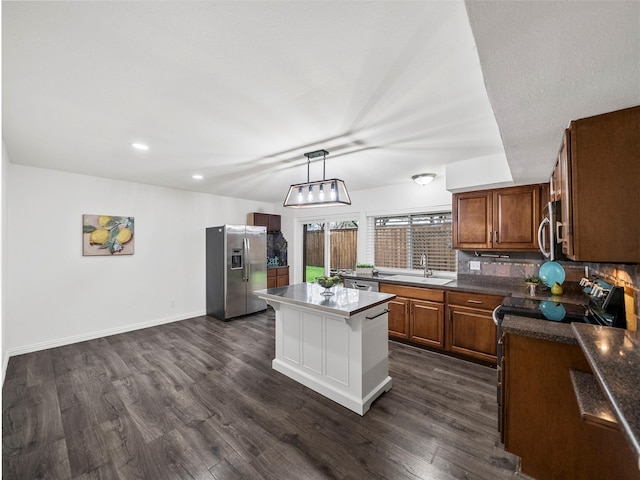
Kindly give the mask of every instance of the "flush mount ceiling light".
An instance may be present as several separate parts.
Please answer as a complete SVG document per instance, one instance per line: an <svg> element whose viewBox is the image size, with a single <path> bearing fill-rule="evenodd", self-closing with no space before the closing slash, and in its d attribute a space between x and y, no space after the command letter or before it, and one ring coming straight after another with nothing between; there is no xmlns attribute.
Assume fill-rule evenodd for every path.
<svg viewBox="0 0 640 480"><path fill-rule="evenodd" d="M193 179L198 180L202 180L204 178L203 175L199 174L193 174L192 177Z"/></svg>
<svg viewBox="0 0 640 480"><path fill-rule="evenodd" d="M429 173L425 173L421 174L413 175L412 178L418 185L424 186L432 182L436 176L435 174Z"/></svg>
<svg viewBox="0 0 640 480"><path fill-rule="evenodd" d="M325 174L326 155L330 153L324 149L303 154L307 157L307 182L291 185L287 195L283 204L285 207L302 208L349 205L351 201L344 181L336 178L326 179ZM310 181L309 170L311 158L323 157L323 179L316 181Z"/></svg>
<svg viewBox="0 0 640 480"><path fill-rule="evenodd" d="M142 150L144 151L149 150L149 148L146 144L138 143L132 143L131 146L136 149L138 150Z"/></svg>

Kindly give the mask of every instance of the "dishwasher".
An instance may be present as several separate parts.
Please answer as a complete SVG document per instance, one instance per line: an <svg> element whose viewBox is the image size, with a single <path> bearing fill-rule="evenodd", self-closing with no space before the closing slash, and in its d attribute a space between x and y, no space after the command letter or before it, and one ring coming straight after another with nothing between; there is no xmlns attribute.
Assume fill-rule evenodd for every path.
<svg viewBox="0 0 640 480"><path fill-rule="evenodd" d="M360 290L378 292L379 290L379 283L376 281L368 281L357 279L348 278L344 278L344 286L347 288L357 289Z"/></svg>

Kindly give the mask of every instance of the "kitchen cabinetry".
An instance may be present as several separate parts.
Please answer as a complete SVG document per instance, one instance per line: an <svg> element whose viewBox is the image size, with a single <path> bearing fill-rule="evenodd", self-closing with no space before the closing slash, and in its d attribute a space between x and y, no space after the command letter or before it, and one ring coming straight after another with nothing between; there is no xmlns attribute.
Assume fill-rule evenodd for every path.
<svg viewBox="0 0 640 480"><path fill-rule="evenodd" d="M492 316L493 309L502 303L503 296L448 291L447 296L447 304L446 347L449 351L495 364L496 358L497 331Z"/></svg>
<svg viewBox="0 0 640 480"><path fill-rule="evenodd" d="M640 207L640 124L640 106L572 121L565 133L557 164L550 181L553 194L561 202L562 242L563 253L570 259L575 261L640 263L640 223L637 218Z"/></svg>
<svg viewBox="0 0 640 480"><path fill-rule="evenodd" d="M267 288L273 288L287 286L289 285L289 266L283 267L271 268L267 269Z"/></svg>
<svg viewBox="0 0 640 480"><path fill-rule="evenodd" d="M504 444L506 450L521 457L521 471L530 477L544 479L603 479L607 478L624 479L640 479L637 462L622 432L583 421L581 417L570 375L570 369L586 372L592 372L579 346L520 335L504 334L503 395L502 407Z"/></svg>
<svg viewBox="0 0 640 480"><path fill-rule="evenodd" d="M388 325L389 337L392 338L405 340L409 340L409 325L410 299L402 297L396 297L395 299L390 301L388 305L389 312L388 317ZM381 289L381 293L386 291Z"/></svg>
<svg viewBox="0 0 640 480"><path fill-rule="evenodd" d="M248 215L248 225L262 226L266 227L268 233L273 233L281 231L281 215L270 214L258 212L253 212Z"/></svg>
<svg viewBox="0 0 640 480"><path fill-rule="evenodd" d="M562 170L562 163L559 159L554 169L550 183L550 201L561 201L563 189L562 185L562 180L563 178L561 168Z"/></svg>
<svg viewBox="0 0 640 480"><path fill-rule="evenodd" d="M541 203L546 200L548 190L544 184L537 184L453 194L453 247L457 249L482 250L533 251L538 250L537 237L537 229L541 219Z"/></svg>
<svg viewBox="0 0 640 480"><path fill-rule="evenodd" d="M389 337L397 339L407 340L413 343L444 349L444 290L439 290L381 283L380 292L396 294L397 298L389 302Z"/></svg>

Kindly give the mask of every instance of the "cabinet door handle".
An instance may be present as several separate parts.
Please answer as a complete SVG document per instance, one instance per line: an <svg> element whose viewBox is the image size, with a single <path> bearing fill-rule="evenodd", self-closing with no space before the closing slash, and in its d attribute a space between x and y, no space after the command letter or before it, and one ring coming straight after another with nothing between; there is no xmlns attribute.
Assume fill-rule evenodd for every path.
<svg viewBox="0 0 640 480"><path fill-rule="evenodd" d="M389 312L389 309L384 309L383 311L375 315L370 317L368 316L364 317L368 320L371 320L383 315Z"/></svg>
<svg viewBox="0 0 640 480"><path fill-rule="evenodd" d="M498 244L499 242L499 232L497 231L494 232L495 243Z"/></svg>
<svg viewBox="0 0 640 480"><path fill-rule="evenodd" d="M481 304L484 302L477 300L473 300L469 299L468 298L467 303L476 304Z"/></svg>

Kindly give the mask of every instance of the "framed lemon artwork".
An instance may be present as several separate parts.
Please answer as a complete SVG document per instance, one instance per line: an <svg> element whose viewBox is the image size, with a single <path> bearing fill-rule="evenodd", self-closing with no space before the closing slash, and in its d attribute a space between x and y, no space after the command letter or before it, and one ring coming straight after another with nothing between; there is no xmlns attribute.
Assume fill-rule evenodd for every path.
<svg viewBox="0 0 640 480"><path fill-rule="evenodd" d="M99 256L132 255L134 252L134 217L106 215L93 215L83 214L83 256Z"/></svg>

